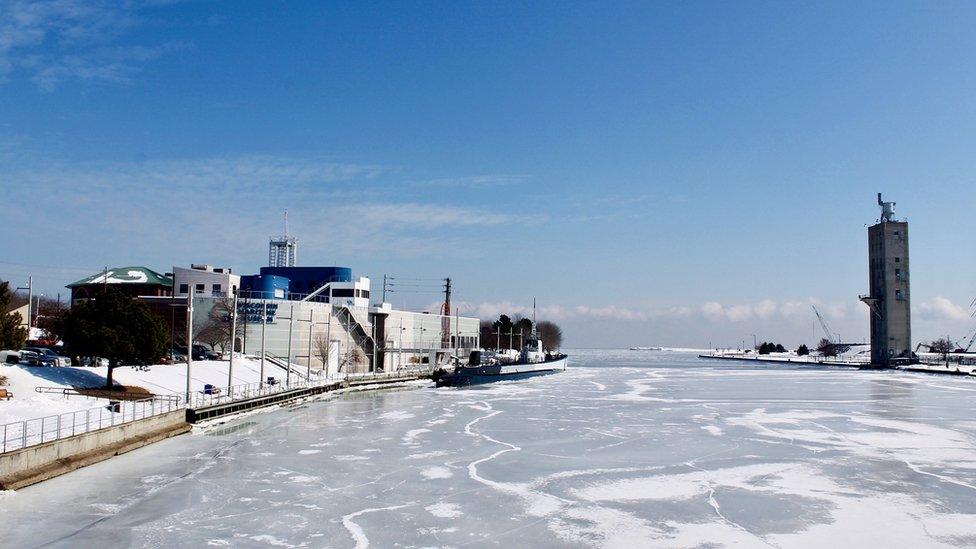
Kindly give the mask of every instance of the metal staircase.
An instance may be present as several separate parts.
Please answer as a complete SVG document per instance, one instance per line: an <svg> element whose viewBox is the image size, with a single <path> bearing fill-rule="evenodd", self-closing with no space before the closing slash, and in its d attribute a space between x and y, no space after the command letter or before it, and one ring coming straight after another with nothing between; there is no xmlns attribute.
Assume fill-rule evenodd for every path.
<svg viewBox="0 0 976 549"><path fill-rule="evenodd" d="M346 306L339 306L332 309L334 315L340 322L366 356L369 364L374 351L375 343L370 333L365 324L359 321L352 310Z"/></svg>

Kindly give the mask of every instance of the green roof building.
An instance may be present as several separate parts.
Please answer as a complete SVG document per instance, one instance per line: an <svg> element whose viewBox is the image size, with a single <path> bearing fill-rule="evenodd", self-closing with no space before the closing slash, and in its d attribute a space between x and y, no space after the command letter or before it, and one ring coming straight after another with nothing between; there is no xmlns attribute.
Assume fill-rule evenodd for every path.
<svg viewBox="0 0 976 549"><path fill-rule="evenodd" d="M104 271L67 285L71 292L71 304L79 303L92 298L109 286L131 297L151 296L155 297L172 295L173 281L171 277L141 266L132 266L108 269Z"/></svg>

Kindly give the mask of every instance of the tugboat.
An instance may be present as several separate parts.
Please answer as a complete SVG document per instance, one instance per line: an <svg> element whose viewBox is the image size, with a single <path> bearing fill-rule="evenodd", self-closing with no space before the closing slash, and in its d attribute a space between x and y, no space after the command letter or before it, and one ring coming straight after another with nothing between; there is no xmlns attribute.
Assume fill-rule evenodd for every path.
<svg viewBox="0 0 976 549"><path fill-rule="evenodd" d="M435 376L436 387L451 386L464 386L506 380L514 380L564 371L567 363L567 355L547 353L543 351L542 342L534 330L516 361L506 361L502 352L496 356L481 350L472 350L467 364L461 364L457 358L454 371L449 373L441 370Z"/></svg>

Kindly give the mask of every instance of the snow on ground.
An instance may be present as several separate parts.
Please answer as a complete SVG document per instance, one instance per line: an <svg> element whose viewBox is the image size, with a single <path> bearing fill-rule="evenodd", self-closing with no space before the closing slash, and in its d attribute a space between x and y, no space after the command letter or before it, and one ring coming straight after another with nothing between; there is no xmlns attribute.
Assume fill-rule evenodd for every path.
<svg viewBox="0 0 976 549"><path fill-rule="evenodd" d="M688 354L582 350L571 353L571 368L557 375L477 387L352 393L220 422L191 436L176 437L0 498L0 527L7 545L156 547L178 541L184 545L376 547L463 546L594 547L975 547L976 539L976 427L970 397L976 396L976 379L910 373L701 360ZM43 513L42 530L32 521Z"/></svg>
<svg viewBox="0 0 976 549"><path fill-rule="evenodd" d="M115 381L127 385L137 385L157 394L184 394L186 387L186 363L168 365L154 365L145 370L127 367L117 368L114 374ZM219 360L217 361L193 361L191 371L191 387L193 391L202 391L206 384L227 388L228 382L229 360ZM256 384L260 382L260 359L238 354L235 355L232 385ZM284 369L269 362L265 361L265 377L273 377L284 382L286 373ZM102 376L107 375L107 367L91 368ZM300 365L293 365L294 369L301 370Z"/></svg>
<svg viewBox="0 0 976 549"><path fill-rule="evenodd" d="M0 368L0 375L7 377L7 384L3 387L15 395L11 400L0 400L0 425L19 421L98 407L105 404L105 400L87 397L75 396L68 397L56 394L43 394L36 391L36 387L69 388L76 386L88 386L95 387L104 385L106 379L90 369L79 368L32 367L21 365L5 365Z"/></svg>
<svg viewBox="0 0 976 549"><path fill-rule="evenodd" d="M37 393L36 387L68 388L97 388L106 385L107 367L30 367L22 365L2 365L0 373L9 379L5 388L14 393L14 397L9 400L0 399L0 424L9 423L70 412L95 408L106 405L106 400L90 397ZM115 368L114 381L118 384L141 387L155 394L168 395L184 395L186 387L186 363L169 365L154 365L145 369L124 366ZM192 391L202 391L206 383L221 387L227 387L229 360L217 361L193 361L191 377ZM254 384L260 382L260 359L235 354L233 385ZM285 381L285 369L265 361L265 377L270 376ZM300 365L294 364L293 369L301 369Z"/></svg>

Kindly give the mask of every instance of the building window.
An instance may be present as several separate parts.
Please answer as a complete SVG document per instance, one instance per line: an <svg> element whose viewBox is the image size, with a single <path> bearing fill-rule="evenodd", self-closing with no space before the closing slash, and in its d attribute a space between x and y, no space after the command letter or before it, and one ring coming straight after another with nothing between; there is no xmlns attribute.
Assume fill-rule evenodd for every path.
<svg viewBox="0 0 976 549"><path fill-rule="evenodd" d="M903 294L901 290L896 290L895 292L895 296L896 300L900 301L904 299L903 296Z"/></svg>
<svg viewBox="0 0 976 549"><path fill-rule="evenodd" d="M332 291L332 295L335 297L355 297L353 289L348 289L338 288Z"/></svg>
<svg viewBox="0 0 976 549"><path fill-rule="evenodd" d="M222 288L221 284L213 284L212 287L212 293L216 295L221 293Z"/></svg>
<svg viewBox="0 0 976 549"><path fill-rule="evenodd" d="M182 294L187 294L188 292L188 284L180 284L179 289L179 293Z"/></svg>
<svg viewBox="0 0 976 549"><path fill-rule="evenodd" d="M895 257L894 260L895 263L900 263L900 257Z"/></svg>
<svg viewBox="0 0 976 549"><path fill-rule="evenodd" d="M367 298L371 297L370 296L370 291L368 290L362 290L362 297Z"/></svg>
<svg viewBox="0 0 976 549"><path fill-rule="evenodd" d="M201 294L204 293L205 289L205 285L203 284L196 284L195 287L195 293Z"/></svg>
<svg viewBox="0 0 976 549"><path fill-rule="evenodd" d="M355 297L359 298L362 297L362 294L360 289L355 289Z"/></svg>

